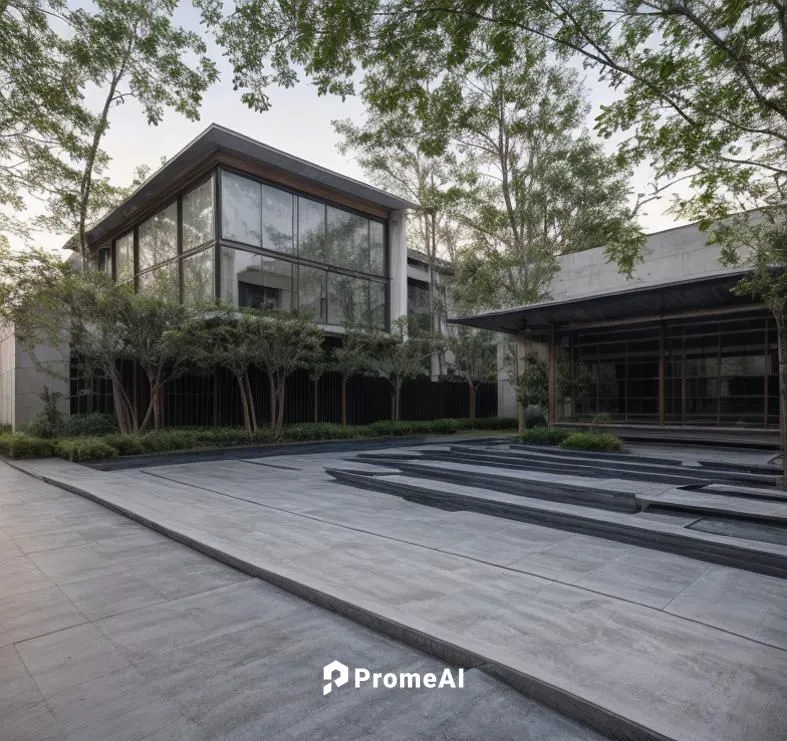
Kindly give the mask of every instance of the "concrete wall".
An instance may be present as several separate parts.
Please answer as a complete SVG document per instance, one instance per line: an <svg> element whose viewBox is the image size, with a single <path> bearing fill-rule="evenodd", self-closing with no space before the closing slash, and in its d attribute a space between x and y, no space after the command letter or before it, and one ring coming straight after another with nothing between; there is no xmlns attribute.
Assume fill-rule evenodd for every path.
<svg viewBox="0 0 787 741"><path fill-rule="evenodd" d="M16 428L29 422L43 409L43 403L40 397L46 385L50 391L61 393L59 405L62 415L68 415L70 387L68 380L69 374L69 358L67 349L41 345L34 348L34 357L20 346L17 341L15 356L15 383L14 394L15 416L14 427Z"/></svg>
<svg viewBox="0 0 787 741"><path fill-rule="evenodd" d="M407 274L406 215L406 211L396 211L390 214L389 225L389 274L391 279L390 286L390 316L392 322L407 314Z"/></svg>
<svg viewBox="0 0 787 741"><path fill-rule="evenodd" d="M559 269L549 289L551 300L561 300L611 291L629 287L652 285L684 279L735 272L735 268L725 268L719 261L719 247L706 245L706 235L692 224L649 235L642 254L642 261L637 264L632 277L628 279L620 273L615 265L607 262L602 247L561 256L559 260Z"/></svg>
<svg viewBox="0 0 787 741"><path fill-rule="evenodd" d="M14 335L13 326L5 325L0 330L0 424L8 424L17 429L31 421L43 408L41 397L44 387L61 394L59 407L64 416L69 414L69 384L68 380L69 360L67 350L45 346L36 347L33 355L25 351Z"/></svg>
<svg viewBox="0 0 787 741"><path fill-rule="evenodd" d="M0 425L14 425L15 409L14 399L15 371L15 343L13 325L2 325L0 329Z"/></svg>
<svg viewBox="0 0 787 741"><path fill-rule="evenodd" d="M630 279L620 273L615 265L608 262L601 247L559 257L559 268L549 289L549 300L557 301L599 294L622 289L643 286L651 286L678 280L718 275L735 272L736 268L727 268L721 264L719 247L706 245L706 236L693 224L648 235L641 257L642 261L638 262ZM498 383L498 412L500 416L515 416L516 405L513 389L509 383L505 371L501 371ZM498 368L503 367L499 361Z"/></svg>

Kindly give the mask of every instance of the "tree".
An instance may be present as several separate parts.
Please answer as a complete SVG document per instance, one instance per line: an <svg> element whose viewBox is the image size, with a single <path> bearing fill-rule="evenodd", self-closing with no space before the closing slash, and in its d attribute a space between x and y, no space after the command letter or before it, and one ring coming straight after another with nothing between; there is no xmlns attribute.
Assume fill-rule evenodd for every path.
<svg viewBox="0 0 787 741"><path fill-rule="evenodd" d="M438 56L434 63L435 83L424 108L429 111L430 147L453 147L462 155L465 172L473 173L458 218L468 232L468 243L458 260L454 299L466 308L495 308L536 302L545 298L560 254L604 245L620 254L636 254L644 240L627 205L628 187L626 170L620 167L583 128L588 108L575 75L563 65L549 64L544 43L518 43L514 58L505 69L488 64L492 38L478 38L463 64L452 68L449 58ZM420 91L411 106L419 110Z"/></svg>
<svg viewBox="0 0 787 741"><path fill-rule="evenodd" d="M445 151L433 154L422 150L421 144L428 134L424 123L415 116L413 111L383 110L375 107L374 96L366 97L367 109L366 121L360 127L347 120L332 122L336 131L343 139L339 147L341 153L354 152L361 167L380 186L418 204L411 214L414 230L408 230L413 247L427 256L430 291L430 330L437 333L441 308L437 302L437 267L440 259L452 258L451 244L443 245L441 237L452 234L453 213L460 206L464 193L460 183L463 176L460 164L453 153Z"/></svg>
<svg viewBox="0 0 787 741"><path fill-rule="evenodd" d="M467 327L460 326L456 334L448 338L447 345L453 356L453 367L463 378L468 386L469 404L469 420L475 420L476 414L476 394L478 387L482 382L494 380L497 374L497 348L493 336L488 332Z"/></svg>
<svg viewBox="0 0 787 741"><path fill-rule="evenodd" d="M314 398L313 401L313 420L316 424L320 421L319 406L320 397L319 396L319 383L324 374L327 372L330 366L324 345L321 344L307 368L310 380L312 381Z"/></svg>
<svg viewBox="0 0 787 741"><path fill-rule="evenodd" d="M10 55L0 63L0 80L6 72L12 94L0 102L4 128L11 129L7 136L0 136L0 161L4 162L0 201L20 208L25 192L44 201L48 211L36 221L39 227L73 235L73 245L86 265L87 250L86 233L90 222L117 201L121 193L103 174L110 159L101 147L113 108L133 98L140 106L149 125L157 125L168 108L196 121L203 92L218 78L214 64L206 57L206 45L199 33L186 30L173 23L178 0L98 0L89 7L72 7L63 2L38 3L4 12L1 26L20 33L19 42L0 45ZM99 102L96 111L90 108L86 91ZM18 18L26 20L25 28L19 28Z"/></svg>
<svg viewBox="0 0 787 741"><path fill-rule="evenodd" d="M67 39L56 32L53 26L64 22L69 11L61 1L34 0L30 2L5 2L0 15L0 161L0 205L18 213L26 208L23 196L26 192L47 193L50 183L61 178L69 171L68 158L79 155L81 138L90 130L92 119L84 103L81 75L78 64L71 54ZM4 210L0 215L0 229L27 235L27 226Z"/></svg>
<svg viewBox="0 0 787 741"><path fill-rule="evenodd" d="M522 425L526 427L528 407L532 405L537 406L543 410L547 408L549 399L548 388L548 374L546 361L534 355L530 355L526 358L517 380L517 399L524 412Z"/></svg>
<svg viewBox="0 0 787 741"><path fill-rule="evenodd" d="M118 313L116 320L125 348L126 358L136 363L145 375L149 392L148 405L139 424L139 431L144 431L152 422L155 429L162 427L163 389L167 383L181 376L194 367L193 358L194 349L198 342L198 324L184 306L165 297L137 294L128 296L122 311Z"/></svg>
<svg viewBox="0 0 787 741"><path fill-rule="evenodd" d="M347 384L350 378L361 374L369 370L371 362L369 355L370 344L367 340L367 330L355 327L349 327L343 339L342 345L335 348L332 357L331 368L341 375L341 422L342 426L347 426Z"/></svg>
<svg viewBox="0 0 787 741"><path fill-rule="evenodd" d="M251 332L253 319L249 311L240 311L234 307L220 305L203 310L201 325L202 342L195 344L194 362L200 367L207 369L225 368L234 378L238 388L245 431L250 438L258 431L258 426L255 402L249 378L249 371L255 355Z"/></svg>
<svg viewBox="0 0 787 741"><path fill-rule="evenodd" d="M323 337L317 325L311 321L298 316L280 313L268 313L252 310L245 313L247 321L244 329L248 334L251 361L265 370L268 380L270 400L270 426L276 436L280 436L283 425L286 380L297 369L311 367L321 354Z"/></svg>
<svg viewBox="0 0 787 741"><path fill-rule="evenodd" d="M392 420L399 420L401 409L401 392L404 381L428 373L429 362L435 350L434 338L430 336L418 336L408 335L408 324L406 316L392 322L390 333L375 331L368 331L363 334L362 340L369 363L369 372L386 380L391 388Z"/></svg>

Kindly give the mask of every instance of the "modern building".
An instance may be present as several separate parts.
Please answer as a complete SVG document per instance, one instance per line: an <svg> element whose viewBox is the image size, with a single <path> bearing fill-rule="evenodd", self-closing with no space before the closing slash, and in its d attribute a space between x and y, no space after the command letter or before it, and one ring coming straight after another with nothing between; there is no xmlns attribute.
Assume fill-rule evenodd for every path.
<svg viewBox="0 0 787 741"><path fill-rule="evenodd" d="M747 297L730 293L745 271L722 266L718 248L706 245L706 237L694 224L651 234L632 279L624 278L598 248L559 257L559 269L550 288L550 299L541 303L457 318L452 321L497 331L516 338L520 363L534 355L547 361L549 381L549 413L556 422L588 422L601 413L622 424L675 426L777 428L779 419L777 344L775 325L764 306ZM516 398L504 372L500 374L498 401L500 415L515 414Z"/></svg>
<svg viewBox="0 0 787 741"><path fill-rule="evenodd" d="M360 323L382 329L407 310L405 224L405 211L415 204L293 156L214 124L170 160L118 207L92 226L87 235L98 268L110 273L117 282L133 282L137 291L156 289L187 303L217 298L239 306L305 311L329 332L341 333L348 323Z"/></svg>
<svg viewBox="0 0 787 741"><path fill-rule="evenodd" d="M186 303L195 303L217 298L241 307L264 307L308 313L330 335L341 335L350 322L387 330L391 321L407 313L408 297L405 212L415 204L213 124L167 162L121 204L91 227L87 234L92 264L121 283L132 283L138 292L154 290ZM57 388L59 383L31 371L29 359L9 330L0 340L0 423L17 426L31 419L41 407L38 395L45 383Z"/></svg>

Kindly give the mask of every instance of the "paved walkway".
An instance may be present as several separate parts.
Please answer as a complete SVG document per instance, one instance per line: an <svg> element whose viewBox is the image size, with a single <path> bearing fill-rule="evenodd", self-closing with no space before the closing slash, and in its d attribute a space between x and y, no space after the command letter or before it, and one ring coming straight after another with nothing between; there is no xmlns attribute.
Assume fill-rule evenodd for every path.
<svg viewBox="0 0 787 741"><path fill-rule="evenodd" d="M13 741L255 741L259 739L479 739L602 741L600 736L546 709L475 669L466 673L466 690L399 691L338 689L323 698L321 667L333 659L384 671L428 671L441 668L441 662L217 562L83 498L43 483L0 462L0 740Z"/></svg>
<svg viewBox="0 0 787 741"><path fill-rule="evenodd" d="M268 572L436 638L465 648L547 685L560 686L582 700L676 741L771 741L787 737L787 588L783 580L571 533L462 512L442 512L388 496L337 485L323 471L324 466L348 465L335 456L313 455L188 465L105 473L58 461L27 463L29 470L87 490L98 498Z"/></svg>

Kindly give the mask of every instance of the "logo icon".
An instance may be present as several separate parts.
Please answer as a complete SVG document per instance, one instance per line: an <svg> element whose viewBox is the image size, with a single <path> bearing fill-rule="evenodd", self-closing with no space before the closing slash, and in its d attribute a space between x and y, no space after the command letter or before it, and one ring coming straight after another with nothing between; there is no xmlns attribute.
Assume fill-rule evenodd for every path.
<svg viewBox="0 0 787 741"><path fill-rule="evenodd" d="M326 682L323 689L323 695L329 694L332 690L332 686L340 687L346 684L349 680L349 668L337 660L335 660L323 667L323 678Z"/></svg>

